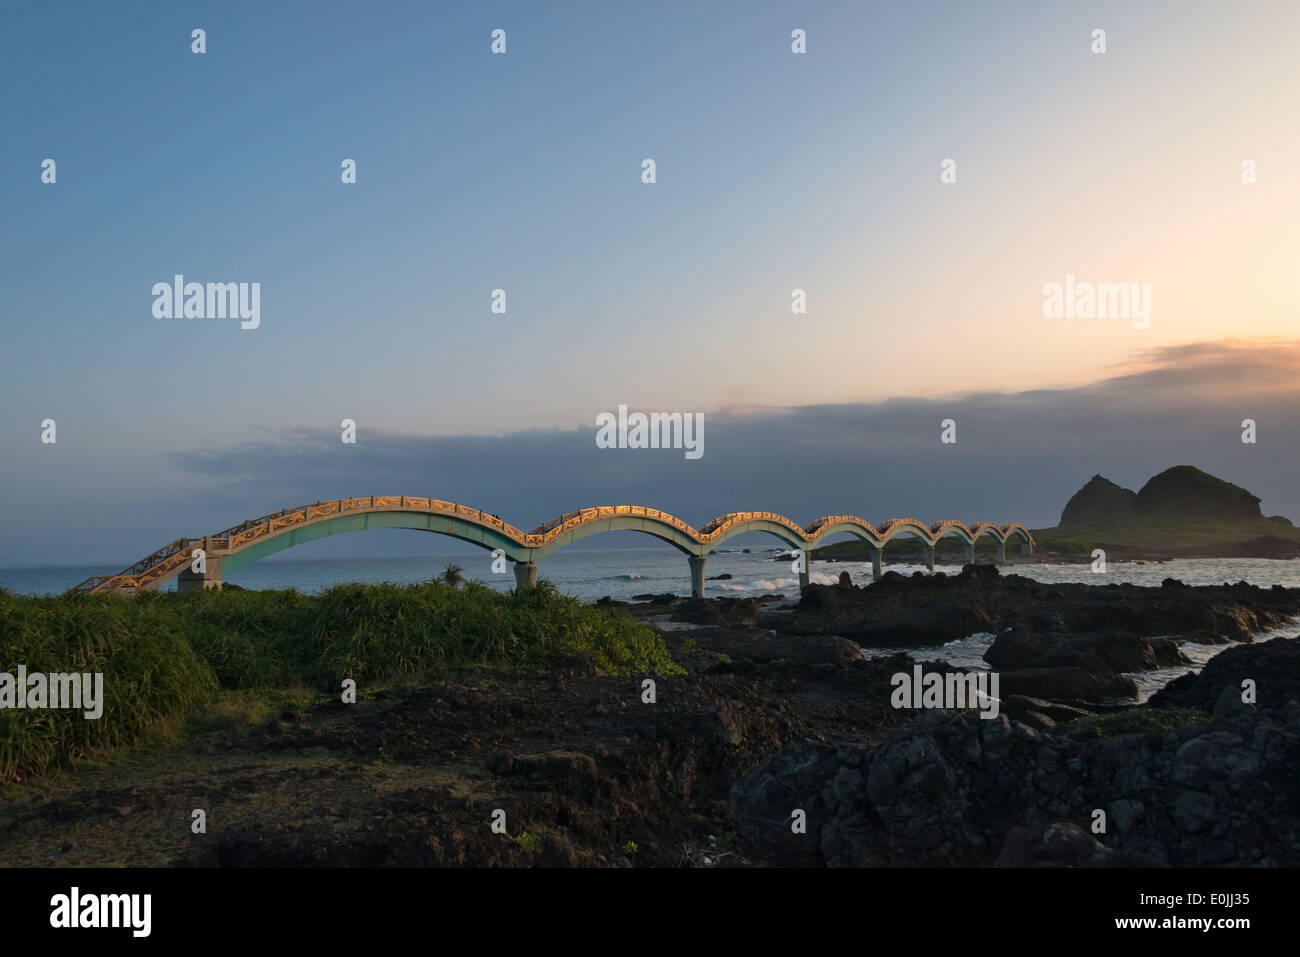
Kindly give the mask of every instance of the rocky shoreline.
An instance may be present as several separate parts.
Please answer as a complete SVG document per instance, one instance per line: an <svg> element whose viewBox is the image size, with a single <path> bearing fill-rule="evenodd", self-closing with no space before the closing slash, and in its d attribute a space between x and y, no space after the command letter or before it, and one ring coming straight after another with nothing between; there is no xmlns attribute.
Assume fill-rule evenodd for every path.
<svg viewBox="0 0 1300 957"><path fill-rule="evenodd" d="M976 565L955 576L888 576L868 586L810 586L798 600L657 597L627 604L603 600L658 628L685 674L654 679L652 701L641 678L601 676L581 658L545 674L488 671L371 694L350 709L330 700L284 709L268 724L203 730L173 745L0 790L0 864L83 865L118 863L197 866L402 865L528 866L1296 866L1300 860L1300 639L1254 640L1300 614L1300 590L1239 585L1192 588L1169 580L1163 587L1048 585ZM1001 678L999 714L893 707L894 676L917 664L906 652L868 659L862 646L928 648L975 631L996 634L985 659ZM1139 706L1130 674L1181 663L1187 642L1236 643ZM195 806L207 809L208 834L194 836L186 825ZM927 660L925 670L960 677L963 669ZM505 812L507 834L489 827L496 810ZM791 829L795 811L803 811L804 831ZM1248 679L1255 698L1241 700Z"/></svg>

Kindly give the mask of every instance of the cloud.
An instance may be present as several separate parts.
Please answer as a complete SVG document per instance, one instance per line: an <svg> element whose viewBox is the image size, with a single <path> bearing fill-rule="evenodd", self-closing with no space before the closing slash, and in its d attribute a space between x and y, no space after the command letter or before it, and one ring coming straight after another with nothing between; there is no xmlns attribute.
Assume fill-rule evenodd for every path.
<svg viewBox="0 0 1300 957"><path fill-rule="evenodd" d="M270 506L351 494L427 494L483 506L524 527L584 505L634 503L662 507L698 524L724 511L770 508L805 522L827 512L854 512L875 520L899 514L1053 524L1066 498L1096 471L1135 484L1168 465L1191 461L1254 488L1267 486L1282 456L1294 455L1293 401L1300 364L1300 343L1229 341L1152 349L1134 359L1139 368L1082 387L968 395L950 399L909 399L783 408L729 408L705 416L705 457L688 462L680 450L615 450L595 448L593 426L520 432L499 436L427 437L360 427L357 446L344 446L336 432L299 427L231 450L176 453L174 464L214 484L214 494L234 500L258 500ZM1240 421L1248 416L1260 422L1260 446L1240 442ZM940 444L940 420L956 419L958 443ZM1298 495L1289 491L1285 505L1295 511Z"/></svg>
<svg viewBox="0 0 1300 957"><path fill-rule="evenodd" d="M1096 472L1134 489L1160 469L1192 463L1260 494L1266 514L1299 515L1300 429L1296 423L1300 342L1230 340L1149 350L1107 379L1079 387L782 408L736 408L705 414L703 458L688 461L681 450L600 449L595 446L595 425L525 431L497 436L432 437L396 432L359 421L356 445L343 445L338 431L301 426L270 431L267 438L226 448L181 450L167 456L188 489L143 510L139 503L85 500L86 514L70 510L67 528L44 522L37 528L9 505L15 540L64 554L72 542L112 541L128 561L179 535L202 535L281 508L321 499L378 494L426 495L483 508L526 530L568 510L599 504L645 504L666 510L697 526L726 511L774 509L804 524L824 514L853 513L877 522L893 516L1024 522L1033 527L1055 524L1066 499ZM345 535L329 546L361 554L392 553L394 540ZM1243 418L1258 422L1258 445L1244 445L1240 439ZM940 422L950 417L957 422L957 444L940 443ZM412 552L439 550L421 536L407 536Z"/></svg>
<svg viewBox="0 0 1300 957"><path fill-rule="evenodd" d="M1230 339L1153 348L1139 353L1126 366L1135 367L1135 371L1104 380L1096 385L1100 388L1138 390L1150 397L1160 393L1211 393L1221 398L1278 390L1287 391L1295 388L1300 369L1300 341L1273 339Z"/></svg>

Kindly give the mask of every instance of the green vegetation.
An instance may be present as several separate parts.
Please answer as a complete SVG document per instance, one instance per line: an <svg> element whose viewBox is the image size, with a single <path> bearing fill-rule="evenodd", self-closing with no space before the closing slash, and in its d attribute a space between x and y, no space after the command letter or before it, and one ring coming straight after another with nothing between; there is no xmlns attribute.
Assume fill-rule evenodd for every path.
<svg viewBox="0 0 1300 957"><path fill-rule="evenodd" d="M1153 519L1110 524L1069 526L1032 530L1036 545L1035 553L1052 552L1063 555L1088 555L1096 548L1118 552L1133 550L1178 552L1202 549L1208 550L1250 542L1260 538L1272 538L1300 542L1300 530L1285 522L1268 519L1254 521L1202 519L1164 520Z"/></svg>
<svg viewBox="0 0 1300 957"><path fill-rule="evenodd" d="M590 658L599 673L671 673L675 667L662 640L651 629L612 609L596 609L559 593L545 580L534 587L502 594L473 581L458 588L438 581L419 586L385 585L339 585L316 597L290 592L229 592L212 590L139 597L173 602L183 610L184 628L195 648L210 663L224 687L279 687L299 683L324 690L336 690L341 679L348 676L362 684L477 666L537 668L574 655Z"/></svg>
<svg viewBox="0 0 1300 957"><path fill-rule="evenodd" d="M441 577L441 581L445 584L453 588L458 588L466 583L461 566L452 563L447 565Z"/></svg>
<svg viewBox="0 0 1300 957"><path fill-rule="evenodd" d="M1183 727L1204 719L1204 715L1192 710L1177 708L1133 708L1109 714L1077 719L1068 725L1070 737L1081 740L1105 738L1134 733L1161 733Z"/></svg>
<svg viewBox="0 0 1300 957"><path fill-rule="evenodd" d="M184 637L173 615L159 602L130 603L121 600L24 598L0 592L0 671L15 675L22 664L29 673L103 672L103 716L88 721L80 710L0 710L0 783L40 773L60 760L88 755L94 751L130 743L162 721L178 719L208 700L218 685L213 672Z"/></svg>
<svg viewBox="0 0 1300 957"><path fill-rule="evenodd" d="M154 729L234 724L272 713L277 704L304 700L316 693L338 693L345 677L366 685L437 675L473 667L537 669L577 655L588 659L600 674L681 674L658 634L615 609L597 609L558 593L549 582L503 594L480 584L438 581L420 585L342 585L313 597L293 591L199 590L167 593L147 592L128 599L112 595L16 596L0 590L0 671L15 673L20 664L35 672L103 672L105 704L100 720L86 720L78 710L0 710L0 783L40 774L61 761L132 743Z"/></svg>

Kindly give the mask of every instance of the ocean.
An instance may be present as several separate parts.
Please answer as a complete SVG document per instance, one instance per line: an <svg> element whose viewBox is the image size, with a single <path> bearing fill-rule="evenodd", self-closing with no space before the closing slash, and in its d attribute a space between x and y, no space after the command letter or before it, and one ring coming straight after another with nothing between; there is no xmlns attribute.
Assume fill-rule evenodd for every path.
<svg viewBox="0 0 1300 957"><path fill-rule="evenodd" d="M223 580L250 589L294 589L313 594L340 582L417 583L438 576L449 563L461 566L463 576L501 590L513 588L516 580L508 565L503 573L493 573L491 553L480 551L391 558L264 559L227 574ZM576 549L561 551L539 562L539 578L553 582L561 592L589 602L605 596L627 601L640 594L689 594L689 570L685 556L669 547L625 549ZM1193 586L1245 582L1261 586L1300 587L1300 560L1238 559L1184 559L1165 562L1111 562L1104 573L1093 573L1090 565L1035 563L1003 567L1003 574L1019 574L1044 582L1119 583L1154 586L1171 577ZM729 579L706 581L706 595L739 597L781 593L790 601L798 597L798 578L787 550L760 546L747 551L740 548L718 550L709 556L704 576L730 575ZM59 593L93 575L114 574L124 566L54 566L0 569L0 585L19 594ZM866 653L873 656L904 650L919 660L943 659L968 668L987 668L981 657L995 635L977 634L945 645L926 649L871 649ZM1193 665L1135 674L1142 700L1179 675L1198 668L1229 645L1182 644ZM857 585L872 580L869 562L813 562L810 576L815 583L833 584L845 570ZM1300 636L1300 624L1258 636L1262 638ZM885 569L907 574L925 569L921 565L887 564ZM936 570L956 575L961 567L937 565Z"/></svg>

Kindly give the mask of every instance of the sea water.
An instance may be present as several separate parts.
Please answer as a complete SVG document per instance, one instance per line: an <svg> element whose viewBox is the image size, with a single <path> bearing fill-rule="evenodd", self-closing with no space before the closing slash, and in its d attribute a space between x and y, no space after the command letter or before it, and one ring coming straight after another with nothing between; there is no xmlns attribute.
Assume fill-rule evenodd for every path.
<svg viewBox="0 0 1300 957"><path fill-rule="evenodd" d="M339 583L368 582L418 583L439 576L449 563L460 566L463 576L499 590L513 589L516 580L508 563L497 573L490 553L479 551L390 558L268 558L224 575L224 581L250 589L293 589L313 594ZM689 570L685 555L667 547L609 549L566 549L539 562L539 577L551 581L561 592L589 602L607 596L624 602L644 594L690 595ZM1160 585L1165 578L1175 578L1189 585L1213 585L1243 581L1262 587L1300 587L1300 560L1236 559L1182 559L1163 562L1108 562L1105 573L1094 573L1090 564L1031 563L1002 567L1002 574L1017 574L1048 583ZM732 576L705 582L706 595L743 597L780 594L792 602L798 597L798 576L788 550L769 547L723 548L708 556L704 577ZM122 566L64 566L0 568L0 585L18 594L58 594L91 576L117 573ZM872 658L902 650L921 661L942 659L967 668L988 668L982 656L996 636L978 633L944 645L920 649L866 649ZM1230 646L1184 643L1181 647L1193 664L1134 675L1142 701L1178 675L1199 669L1210 657ZM856 585L871 582L871 565L864 562L814 562L811 567L812 582L833 585L845 571ZM1261 639L1300 636L1300 623L1257 636ZM925 569L922 565L888 564L885 569L908 575ZM937 565L935 570L957 575L961 567ZM175 579L163 587L175 589Z"/></svg>

